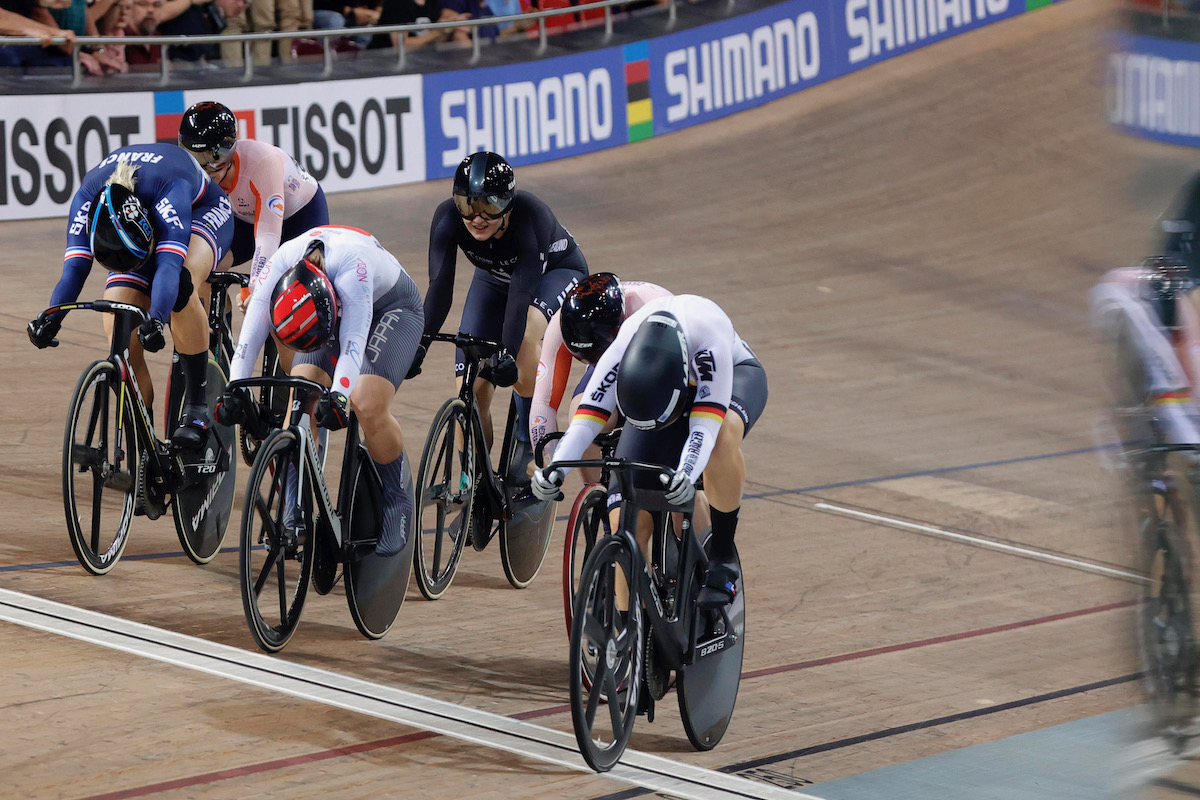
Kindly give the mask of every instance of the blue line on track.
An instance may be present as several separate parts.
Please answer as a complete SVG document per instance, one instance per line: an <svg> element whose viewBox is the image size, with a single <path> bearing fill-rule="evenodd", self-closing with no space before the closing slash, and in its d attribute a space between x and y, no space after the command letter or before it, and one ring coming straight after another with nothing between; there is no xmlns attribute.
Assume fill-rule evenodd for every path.
<svg viewBox="0 0 1200 800"><path fill-rule="evenodd" d="M805 494L833 489L865 485L906 478L927 476L979 469L1094 453L1107 448L1091 447L1023 457L1018 457L964 465L903 473L792 489L779 489L744 495L744 499L760 499L788 495ZM76 560L19 565L0 566L0 573L38 570L51 568L77 566ZM184 556L182 551L124 556L122 560L149 560ZM566 521L570 515L556 516L556 522ZM222 548L221 553L237 552L237 548Z"/></svg>

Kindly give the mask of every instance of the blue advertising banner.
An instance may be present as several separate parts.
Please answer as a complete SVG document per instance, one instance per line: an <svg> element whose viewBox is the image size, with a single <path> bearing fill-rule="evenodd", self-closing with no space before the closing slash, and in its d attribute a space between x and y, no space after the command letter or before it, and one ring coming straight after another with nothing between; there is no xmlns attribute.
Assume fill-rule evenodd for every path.
<svg viewBox="0 0 1200 800"><path fill-rule="evenodd" d="M552 160L624 144L628 142L624 65L620 48L609 49L515 65L423 75L426 169L426 179L448 178L462 159L479 149L501 153L515 166Z"/></svg>
<svg viewBox="0 0 1200 800"><path fill-rule="evenodd" d="M1114 38L1115 46L1109 56L1106 67L1108 120L1127 133L1174 144L1200 146L1200 43L1168 40L1132 35L1121 35Z"/></svg>
<svg viewBox="0 0 1200 800"><path fill-rule="evenodd" d="M909 51L1025 11L1025 0L788 0L773 7L648 42L650 95L655 135L676 130L753 107Z"/></svg>

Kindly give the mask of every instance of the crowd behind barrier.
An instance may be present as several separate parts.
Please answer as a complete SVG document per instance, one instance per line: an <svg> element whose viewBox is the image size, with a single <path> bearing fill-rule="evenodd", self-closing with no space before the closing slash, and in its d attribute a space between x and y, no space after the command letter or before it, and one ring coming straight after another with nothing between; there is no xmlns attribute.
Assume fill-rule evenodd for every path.
<svg viewBox="0 0 1200 800"><path fill-rule="evenodd" d="M1195 41L1200 41L1200 0L1122 0L1120 8L1123 19L1123 27L1134 33L1149 36Z"/></svg>
<svg viewBox="0 0 1200 800"><path fill-rule="evenodd" d="M252 79L255 67L292 64L307 57L320 57L327 77L335 60L393 54L399 67L405 67L408 52L425 48L442 51L470 48L472 65L479 60L482 45L535 40L543 51L549 34L599 27L610 37L614 18L665 11L669 25L677 19L675 0L596 0L575 6L566 0L354 0L375 5L340 5L342 0L240 0L4 0L0 10L0 67L13 74L62 74L62 67L70 67L73 86L80 86L84 77L157 71L165 81L171 72L240 68L243 82ZM279 13L278 31L265 19L254 19L266 8L291 4L291 10Z"/></svg>

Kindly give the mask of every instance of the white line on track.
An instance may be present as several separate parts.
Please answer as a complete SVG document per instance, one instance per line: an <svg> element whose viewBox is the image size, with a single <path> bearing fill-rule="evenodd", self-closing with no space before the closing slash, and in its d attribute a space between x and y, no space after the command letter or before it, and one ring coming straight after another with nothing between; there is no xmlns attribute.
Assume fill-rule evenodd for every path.
<svg viewBox="0 0 1200 800"><path fill-rule="evenodd" d="M429 698L382 684L367 681L141 624L0 588L0 620L94 644L273 691L383 719L552 764L592 774L579 755L573 735L518 720ZM607 777L687 800L816 800L820 798L630 749Z"/></svg>
<svg viewBox="0 0 1200 800"><path fill-rule="evenodd" d="M915 523L903 520L818 501L813 507L818 510L849 516L894 527L925 533L1017 555L1082 570L1124 579L1140 583L1151 583L1150 579L1146 576L1097 564L1083 560L1065 557L956 532L933 526Z"/></svg>

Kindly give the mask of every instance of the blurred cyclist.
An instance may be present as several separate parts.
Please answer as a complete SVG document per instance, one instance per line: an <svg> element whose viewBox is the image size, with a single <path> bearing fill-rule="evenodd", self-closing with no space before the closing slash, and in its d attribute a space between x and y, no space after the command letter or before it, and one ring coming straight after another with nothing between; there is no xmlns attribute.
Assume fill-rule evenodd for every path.
<svg viewBox="0 0 1200 800"><path fill-rule="evenodd" d="M406 545L413 501L405 489L403 470L403 434L389 407L413 361L425 322L418 288L399 263L370 233L349 227L323 226L282 244L267 262L251 297L231 367L230 382L250 377L268 332L273 331L284 345L298 352L291 373L332 387L332 391L316 405L314 418L319 426L336 431L348 425L351 406L361 427L363 441L382 478L386 509L375 552L386 557L399 552ZM234 389L223 395L216 413L223 424L244 423L254 404L248 389Z"/></svg>
<svg viewBox="0 0 1200 800"><path fill-rule="evenodd" d="M104 298L150 309L150 317L131 338L129 359L148 405L153 402L153 388L142 350L156 352L165 346L164 328L169 320L186 383L184 418L170 439L175 446L193 450L201 447L211 426L206 400L209 330L205 308L209 295L208 275L219 264L229 248L233 231L231 207L225 193L178 147L168 144L145 144L118 148L85 175L71 203L63 275L52 293L51 306L77 300L95 259L109 270ZM43 326L28 323L29 339L40 348L56 345L62 317L54 315ZM111 337L112 316L105 315L105 328Z"/></svg>
<svg viewBox="0 0 1200 800"><path fill-rule="evenodd" d="M568 381L572 358L588 365L575 388L569 409L572 417L577 410L585 388L593 373L595 363L613 341L624 320L650 300L671 295L669 291L655 284L636 281L622 281L613 273L595 273L583 279L568 292L559 310L550 318L541 347L530 414L529 431L531 446L535 448L544 437L558 430L557 415ZM599 469L583 469L587 481L597 480ZM616 417L610 419L604 430L612 430ZM586 458L599 456L589 448Z"/></svg>
<svg viewBox="0 0 1200 800"><path fill-rule="evenodd" d="M555 463L578 459L618 408L626 421L616 456L662 464L678 453L673 477L659 476L666 485L668 502L686 504L695 494L695 482L702 473L712 515L711 557L699 602L707 607L731 602L736 592L737 574L734 543L745 478L745 465L740 443L764 410L769 392L765 371L749 347L741 340L724 311L712 301L692 294L653 299L627 318L616 337L597 362L581 403L548 468L533 472L532 492L543 500L556 495L568 471ZM638 537L643 549L647 548L651 529L648 513L638 523ZM654 476L643 472L637 476L636 484L655 489ZM616 480L610 486L610 507L621 502Z"/></svg>
<svg viewBox="0 0 1200 800"><path fill-rule="evenodd" d="M1092 322L1114 355L1110 386L1116 407L1128 409L1144 407L1151 409L1166 444L1200 444L1200 419L1192 389L1200 375L1200 316L1185 296L1194 285L1185 263L1172 257L1154 257L1137 266L1109 271L1091 293Z"/></svg>
<svg viewBox="0 0 1200 800"><path fill-rule="evenodd" d="M532 194L516 190L514 172L504 158L492 152L478 152L463 160L455 172L451 199L437 206L431 226L429 257L430 281L426 299L427 314L424 339L410 378L418 373L430 335L439 331L451 307L457 249L477 268L469 287L459 331L502 343L508 352L516 357L515 369L506 364L504 370L486 370L475 386L485 433L490 443L492 428L490 407L495 385L513 385L518 409L517 438L523 452L513 456L511 480L528 481L526 470L532 454L528 440L529 406L534 387L539 350L546 324L571 286L587 274L587 262L571 234L560 224L548 206ZM461 352L457 354L455 374L461 378L466 365Z"/></svg>

